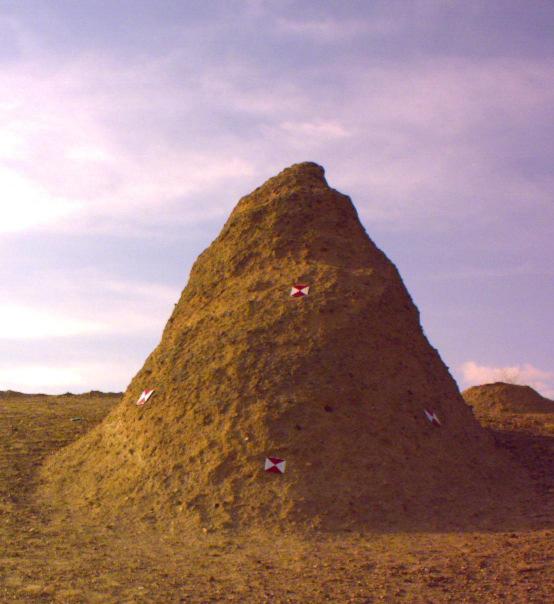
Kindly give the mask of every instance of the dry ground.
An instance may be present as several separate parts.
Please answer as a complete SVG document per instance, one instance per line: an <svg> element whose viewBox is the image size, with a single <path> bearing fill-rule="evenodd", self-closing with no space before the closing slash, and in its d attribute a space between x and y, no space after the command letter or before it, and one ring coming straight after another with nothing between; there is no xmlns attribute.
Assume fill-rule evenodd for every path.
<svg viewBox="0 0 554 604"><path fill-rule="evenodd" d="M132 517L127 527L55 521L44 503L35 499L36 470L46 455L74 439L97 423L118 399L103 397L33 397L0 398L0 602L111 603L235 602L254 603L334 603L412 602L417 603L554 602L554 415L509 416L502 419L480 418L494 433L498 446L508 449L517 461L527 466L533 477L536 492L528 492L529 506L524 518L519 514L488 531L472 529L454 532L356 534L280 535L209 533L199 535L157 534L143 526L134 525Z"/></svg>

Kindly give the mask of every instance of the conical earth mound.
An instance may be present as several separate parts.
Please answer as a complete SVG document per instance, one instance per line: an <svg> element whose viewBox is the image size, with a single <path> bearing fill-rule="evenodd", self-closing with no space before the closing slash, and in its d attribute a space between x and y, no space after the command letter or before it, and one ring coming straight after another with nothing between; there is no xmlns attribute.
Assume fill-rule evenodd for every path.
<svg viewBox="0 0 554 604"><path fill-rule="evenodd" d="M554 401L541 396L538 392L529 386L512 384L501 382L497 382L488 384L472 387L461 393L466 402L474 408L476 412L496 415L504 413L549 413L554 412Z"/></svg>
<svg viewBox="0 0 554 604"><path fill-rule="evenodd" d="M43 470L43 493L57 503L102 516L133 513L142 518L212 527L269 525L341 527L360 525L375 527L418 519L436 520L442 513L458 516L485 505L500 483L511 480L513 473L484 430L477 423L440 358L424 336L417 311L394 265L369 239L349 198L328 187L321 166L304 162L288 168L239 201L217 239L196 260L187 285L164 330L162 339L130 384L120 404L89 434L50 458ZM265 457L276 457L286 460L285 474L264 472ZM308 296L290 296L292 286L309 286ZM135 404L143 390L155 390L143 407Z"/></svg>

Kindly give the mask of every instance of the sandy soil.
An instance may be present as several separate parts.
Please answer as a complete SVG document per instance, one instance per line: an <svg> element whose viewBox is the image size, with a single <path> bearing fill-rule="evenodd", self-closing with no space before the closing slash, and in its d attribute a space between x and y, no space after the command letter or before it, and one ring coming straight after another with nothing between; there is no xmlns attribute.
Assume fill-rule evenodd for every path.
<svg viewBox="0 0 554 604"><path fill-rule="evenodd" d="M102 397L48 397L0 398L0 602L111 603L234 602L257 603L358 603L387 602L442 603L523 602L551 603L554 599L554 421L547 415L522 415L480 419L493 433L497 444L530 470L536 489L528 494L528 513L503 520L494 530L478 531L469 526L459 532L377 533L346 532L319 534L273 535L258 533L211 532L196 534L159 534L130 518L126 526L70 520L57 521L35 494L38 467L47 454L70 442L99 422L118 399Z"/></svg>

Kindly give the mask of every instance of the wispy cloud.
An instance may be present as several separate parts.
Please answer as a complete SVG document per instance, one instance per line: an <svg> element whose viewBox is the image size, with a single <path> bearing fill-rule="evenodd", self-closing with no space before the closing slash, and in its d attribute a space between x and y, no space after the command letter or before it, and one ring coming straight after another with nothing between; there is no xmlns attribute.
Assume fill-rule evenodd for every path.
<svg viewBox="0 0 554 604"><path fill-rule="evenodd" d="M420 0L409 10L383 0L362 8L346 3L300 3L256 0L218 7L158 7L136 0L136 11L114 6L113 30L103 14L76 4L74 12L46 3L40 29L16 4L0 20L3 47L0 51L0 247L5 317L0 322L0 340L8 336L38 345L51 337L125 339L136 331L146 340L159 334L183 283L167 288L181 273L163 270L179 253L186 267L209 241L196 235L208 224L221 223L238 198L287 165L310 158L324 164L330 185L352 196L369 231L394 240L399 230L413 238L396 238L396 250L430 234L458 256L458 275L470 284L485 277L545 274L554 214L551 166L554 114L554 73L549 35L534 45L536 29L518 29L521 45L514 51L513 21L496 19L495 11L455 9L454 3ZM487 266L478 259L497 254L503 240L506 248L515 249L514 239L521 238L537 252L530 260L518 253ZM412 249L415 270L438 276L436 265L424 264ZM463 245L451 239L460 224L471 225ZM148 264L154 281L149 284L138 264ZM448 40L451 25L468 32ZM478 248L471 260L465 257L468 247ZM460 311L469 323L475 310ZM465 308L463 293L455 308ZM179 237L195 233L185 244Z"/></svg>
<svg viewBox="0 0 554 604"><path fill-rule="evenodd" d="M117 391L130 381L132 374L137 369L132 365L110 361L103 363L86 363L65 365L47 364L31 364L13 365L0 363L0 389L32 393L57 394L68 391L77 393L95 389L91 384L101 384L105 390Z"/></svg>
<svg viewBox="0 0 554 604"><path fill-rule="evenodd" d="M510 383L524 385L529 385L547 397L554 397L554 372L542 370L528 363L520 365L497 367L480 365L473 361L467 361L460 367L466 387L500 381Z"/></svg>
<svg viewBox="0 0 554 604"><path fill-rule="evenodd" d="M520 208L539 203L547 211L554 180L548 176L530 179L502 165L503 154L496 153L494 129L509 127L519 141L526 139L529 122L539 114L549 115L554 99L554 71L549 61L496 58L476 61L469 58L392 60L377 63L362 59L346 68L342 61L329 65L327 78L315 70L300 70L284 77L249 57L191 65L189 47L138 63L82 53L60 63L44 58L24 59L2 70L0 84L0 184L9 194L11 209L0 229L13 231L37 227L83 229L118 228L144 217L144 225L169 213L178 200L180 220L192 222L206 215L223 215L220 194L261 174L261 157L279 166L309 157L329 162L346 186L356 193L363 217L407 225L422 220L439 222L464 216L487 214L502 204ZM316 22L316 30L339 32L344 24L331 21ZM213 190L213 202L196 208L193 196ZM369 21L362 21L356 27L368 27Z"/></svg>
<svg viewBox="0 0 554 604"><path fill-rule="evenodd" d="M116 225L154 207L160 216L168 204L186 199L202 190L213 190L225 183L253 174L253 166L250 160L233 152L209 150L190 138L184 129L183 135L160 138L143 125L153 110L158 116L168 109L175 119L187 106L178 108L179 99L158 69L161 65L123 67L107 60L77 57L55 66L45 63L38 70L35 63L25 63L3 70L0 79L0 125L0 183L4 194L0 202L5 218L0 224L0 232L26 230L37 227L89 229L107 222L94 219L108 214ZM190 202L183 216L190 221L200 217ZM145 97L145 86L151 86L153 92ZM203 101L198 97L193 102L194 107ZM120 126L114 123L122 116ZM168 97L173 99L168 107Z"/></svg>
<svg viewBox="0 0 554 604"><path fill-rule="evenodd" d="M484 279L513 279L514 277L529 276L550 276L554 275L554 270L547 267L539 267L533 266L529 263L523 264L516 263L512 265L494 266L487 267L485 260L481 266L475 266L463 268L454 268L448 271L435 271L426 275L426 279L434 281L451 280L455 280L472 281Z"/></svg>
<svg viewBox="0 0 554 604"><path fill-rule="evenodd" d="M549 200L554 183L544 170L543 176L530 178L506 163L506 153L517 161L518 147L530 140L529 125L540 115L549 116L554 99L554 72L551 62L497 58L485 60L438 58L364 67L363 71L349 74L343 86L343 95L351 100L338 108L337 119L343 118L342 111L357 118L353 129L359 137L349 143L368 162L364 171L356 160L345 167L348 181L367 196L376 200L362 209L368 219L389 220L411 226L424 218L426 225L473 217L490 221L499 212L540 206L546 212L552 212ZM508 151L501 143L508 131L515 146Z"/></svg>
<svg viewBox="0 0 554 604"><path fill-rule="evenodd" d="M0 167L0 186L3 202L1 202L2 218L0 222L0 233L26 231L36 227L43 227L53 224L70 217L80 210L83 206L78 201L66 199L53 195L43 188L41 183L29 179L15 170Z"/></svg>
<svg viewBox="0 0 554 604"><path fill-rule="evenodd" d="M342 42L361 35L372 36L383 36L394 33L402 27L397 20L380 15L376 15L373 19L364 20L328 18L310 19L296 19L288 17L279 18L275 24L280 33L289 34L305 37L324 43L333 43Z"/></svg>
<svg viewBox="0 0 554 604"><path fill-rule="evenodd" d="M351 136L349 130L336 120L319 120L311 121L286 121L277 125L283 131L296 137L304 139L308 136L313 142L314 138L318 142L325 140L329 141L346 137Z"/></svg>
<svg viewBox="0 0 554 604"><path fill-rule="evenodd" d="M94 333L101 331L106 328L102 324L84 319L72 317L38 308L25 307L13 304L9 305L2 303L0 307L0 338L24 340L35 339L45 339L53 337L64 337Z"/></svg>
<svg viewBox="0 0 554 604"><path fill-rule="evenodd" d="M51 272L43 277L49 288L37 288L25 283L5 296L5 301L0 304L0 340L42 340L50 338L73 338L77 336L100 335L108 336L137 335L157 336L161 330L179 296L180 288L153 282L118 280L99 271L82 269L78 271Z"/></svg>

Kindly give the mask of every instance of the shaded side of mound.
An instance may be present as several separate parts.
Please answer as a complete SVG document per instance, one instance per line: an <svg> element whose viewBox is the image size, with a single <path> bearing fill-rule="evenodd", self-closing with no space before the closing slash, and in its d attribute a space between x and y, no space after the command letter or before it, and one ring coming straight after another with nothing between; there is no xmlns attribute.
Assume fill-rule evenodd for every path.
<svg viewBox="0 0 554 604"><path fill-rule="evenodd" d="M501 382L497 382L488 384L472 387L461 393L466 402L474 408L476 412L493 414L504 413L554 413L554 401L541 396L538 392L529 386L512 384Z"/></svg>
<svg viewBox="0 0 554 604"><path fill-rule="evenodd" d="M52 502L95 515L133 516L166 524L219 527L255 525L343 527L354 526L378 527L423 522L427 528L447 517L459 518L478 514L518 475L494 447L491 437L477 423L440 358L423 333L416 309L395 267L368 237L349 198L328 187L322 167L306 162L290 167L239 201L216 241L196 259L187 285L166 326L161 341L130 384L121 403L85 437L50 458L44 468L42 494ZM286 459L286 474L264 473L266 455ZM289 297L292 284L309 284L308 297ZM138 407L134 404L144 389L156 389L146 406ZM423 410L436 413L442 425L432 425Z"/></svg>

